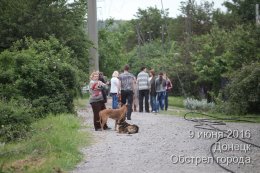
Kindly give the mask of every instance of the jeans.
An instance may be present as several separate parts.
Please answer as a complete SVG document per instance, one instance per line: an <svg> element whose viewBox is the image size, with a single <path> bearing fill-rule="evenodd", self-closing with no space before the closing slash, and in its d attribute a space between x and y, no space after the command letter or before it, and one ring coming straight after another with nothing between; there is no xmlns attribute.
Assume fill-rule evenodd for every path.
<svg viewBox="0 0 260 173"><path fill-rule="evenodd" d="M159 107L162 111L164 108L165 96L166 92L164 91L162 92L157 92L157 104L156 111L159 111Z"/></svg>
<svg viewBox="0 0 260 173"><path fill-rule="evenodd" d="M111 93L112 99L112 109L118 109L118 95L115 93Z"/></svg>
<svg viewBox="0 0 260 173"><path fill-rule="evenodd" d="M150 95L150 103L152 110L150 111L156 111L156 95Z"/></svg>

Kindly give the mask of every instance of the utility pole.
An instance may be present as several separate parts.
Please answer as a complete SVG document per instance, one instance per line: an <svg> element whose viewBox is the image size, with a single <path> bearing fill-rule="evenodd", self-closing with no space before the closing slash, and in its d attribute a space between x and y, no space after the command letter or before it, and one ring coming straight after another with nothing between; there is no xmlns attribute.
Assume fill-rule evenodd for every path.
<svg viewBox="0 0 260 173"><path fill-rule="evenodd" d="M186 47L185 60L186 65L190 60L190 44L191 40L192 28L192 7L193 9L192 5L193 5L191 0L189 0L188 4L186 8L186 14L187 12L186 16L187 14L185 21L185 32L186 30L185 36L186 34L185 39Z"/></svg>
<svg viewBox="0 0 260 173"><path fill-rule="evenodd" d="M94 71L95 71L99 70L99 65L98 48L98 39L97 22L97 9L96 0L88 0L88 32L89 38L92 42L93 43L93 47L90 48L89 53L89 70L90 74Z"/></svg>
<svg viewBox="0 0 260 173"><path fill-rule="evenodd" d="M141 43L142 39L140 33L140 24L138 23L136 27L137 34L138 44L138 55L141 60L143 57L141 51Z"/></svg>
<svg viewBox="0 0 260 173"><path fill-rule="evenodd" d="M259 4L256 4L256 26L259 27L260 26L260 22L259 9Z"/></svg>

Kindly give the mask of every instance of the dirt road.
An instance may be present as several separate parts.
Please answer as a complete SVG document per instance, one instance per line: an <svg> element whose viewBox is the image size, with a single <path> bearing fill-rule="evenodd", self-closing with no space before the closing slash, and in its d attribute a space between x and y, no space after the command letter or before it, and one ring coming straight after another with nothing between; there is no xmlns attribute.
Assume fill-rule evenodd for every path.
<svg viewBox="0 0 260 173"><path fill-rule="evenodd" d="M82 149L85 157L82 163L80 163L72 173L120 173L124 172L151 173L209 173L216 173L227 172L214 163L210 153L210 145L217 140L211 131L194 128L195 123L187 121L181 117L166 115L167 111L162 114L144 113L139 113L133 112L132 116L132 120L127 122L133 124L137 124L140 128L140 132L132 135L122 134L117 134L114 130L104 131L94 131L92 123L92 112L90 108L84 111L80 111L79 115L85 117L86 123L90 125L88 129L94 136L94 143L89 147ZM216 148L215 156L220 158L221 164L234 172L241 172L260 173L260 149L233 139L221 141L221 145ZM246 140L260 145L260 124L238 123L227 123L227 125L219 128L229 130L237 129L240 134L247 132L247 138L250 134L251 138ZM109 120L108 125L114 127L114 121ZM199 134L205 134L205 138L198 138ZM191 138L190 134L195 134L194 138ZM223 149L222 153L218 152L220 148ZM225 147L229 147L228 151Z"/></svg>

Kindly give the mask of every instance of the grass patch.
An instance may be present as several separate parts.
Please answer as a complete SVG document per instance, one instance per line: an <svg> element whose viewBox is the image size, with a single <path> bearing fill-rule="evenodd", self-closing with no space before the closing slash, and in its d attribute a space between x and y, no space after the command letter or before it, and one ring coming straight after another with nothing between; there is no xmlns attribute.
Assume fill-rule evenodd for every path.
<svg viewBox="0 0 260 173"><path fill-rule="evenodd" d="M216 117L218 119L227 119L223 121L227 122L247 122L256 123L260 123L260 115L253 114L241 115L229 115L218 113L214 113L208 112L210 113L206 113L204 114L208 114L208 115ZM205 116L201 115L203 116L201 117L207 117ZM213 118L212 118L210 119L215 119ZM199 116L201 116L200 114Z"/></svg>
<svg viewBox="0 0 260 173"><path fill-rule="evenodd" d="M219 113L211 112L201 112L201 113L205 114L216 117L216 118L209 117L205 115L195 113L193 114L188 114L187 118L188 117L193 118L199 118L218 119L231 119L229 120L222 120L225 122L247 122L260 123L260 115L255 114L239 115L228 115ZM183 102L184 98L182 97L176 97L170 96L169 99L169 104L170 108L167 112L167 114L172 115L180 116L183 117L186 113L191 112L196 112L200 113L199 111L193 111L186 109L185 108Z"/></svg>
<svg viewBox="0 0 260 173"><path fill-rule="evenodd" d="M177 107L180 108L184 108L184 106L183 102L184 98L182 97L177 97L169 96L168 98L168 102L169 106Z"/></svg>
<svg viewBox="0 0 260 173"><path fill-rule="evenodd" d="M177 116L184 117L185 114L191 112L197 112L195 113L191 113L187 115L187 118L205 118L215 120L219 119L220 120L224 122L245 122L256 123L260 123L260 115L253 114L241 115L229 115L217 113L207 112L191 111L184 108L176 108L172 107L174 108L168 110L167 113L167 114ZM211 116L213 116L213 117L208 117ZM208 115L210 115L209 116L205 116ZM207 115L202 115L205 114ZM203 114L200 114L201 113Z"/></svg>
<svg viewBox="0 0 260 173"><path fill-rule="evenodd" d="M78 109L82 109L86 108L86 105L89 104L89 94L87 93L82 95L84 96L83 97L75 99L74 100L74 104L77 110Z"/></svg>
<svg viewBox="0 0 260 173"><path fill-rule="evenodd" d="M6 144L0 146L0 172L10 173L13 172L39 173L46 172L54 172L65 171L73 169L78 162L82 159L82 155L79 150L79 148L86 145L90 143L91 138L90 135L85 132L79 130L81 127L80 120L72 114L63 114L58 116L49 116L32 124L32 129L29 139L23 140L19 142Z"/></svg>
<svg viewBox="0 0 260 173"><path fill-rule="evenodd" d="M162 112L162 114L166 113L170 115L173 115L183 117L186 113L190 112L186 109L184 108L175 107L171 107L171 105L168 110L164 112Z"/></svg>

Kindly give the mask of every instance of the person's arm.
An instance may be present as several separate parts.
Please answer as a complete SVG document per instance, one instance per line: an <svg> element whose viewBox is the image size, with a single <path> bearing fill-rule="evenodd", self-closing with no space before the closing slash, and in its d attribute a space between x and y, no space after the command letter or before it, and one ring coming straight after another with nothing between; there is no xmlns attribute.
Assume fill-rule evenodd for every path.
<svg viewBox="0 0 260 173"><path fill-rule="evenodd" d="M170 79L169 81L170 85L169 89L172 89L173 85L172 87L172 83Z"/></svg>
<svg viewBox="0 0 260 173"><path fill-rule="evenodd" d="M133 76L132 88L133 90L133 92L137 86L138 88L138 80L135 80L137 79ZM136 87L135 86L136 84Z"/></svg>
<svg viewBox="0 0 260 173"><path fill-rule="evenodd" d="M149 76L148 74L147 81L148 88L150 91L151 86L150 83Z"/></svg>
<svg viewBox="0 0 260 173"><path fill-rule="evenodd" d="M121 82L118 78L117 86L117 90L118 88L117 94L120 94L121 86Z"/></svg>

